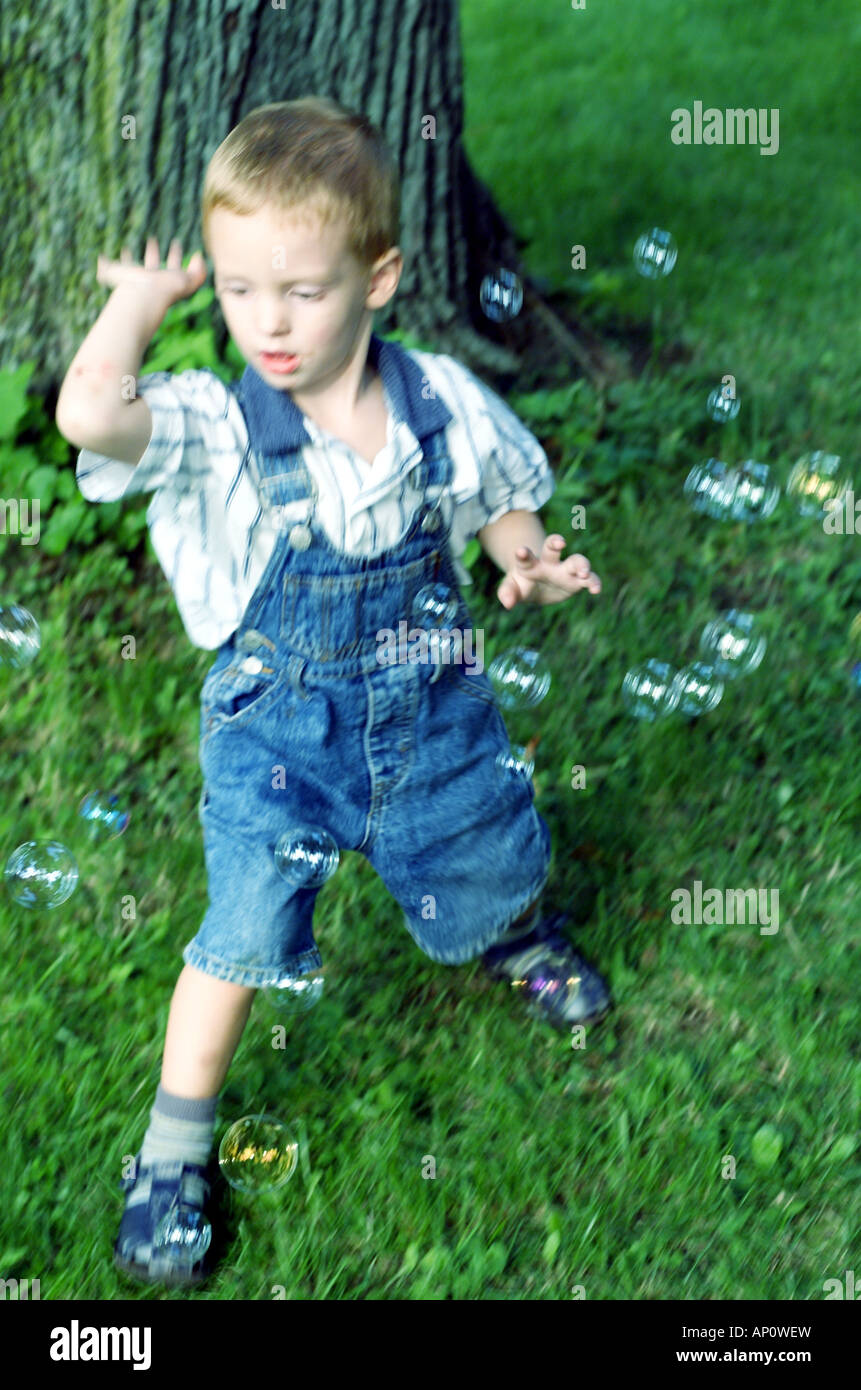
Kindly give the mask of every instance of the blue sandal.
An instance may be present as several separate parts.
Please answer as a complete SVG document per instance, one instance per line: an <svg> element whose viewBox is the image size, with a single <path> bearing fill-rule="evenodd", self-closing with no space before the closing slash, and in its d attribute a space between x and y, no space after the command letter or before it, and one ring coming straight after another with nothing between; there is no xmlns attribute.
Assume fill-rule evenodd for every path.
<svg viewBox="0 0 861 1390"><path fill-rule="evenodd" d="M136 1175L121 1180L121 1189L128 1195L114 1251L114 1264L117 1269L139 1282L164 1284L173 1287L198 1285L211 1273L208 1257L212 1232L205 1210L211 1194L210 1168L182 1161L158 1162L140 1168L140 1154L135 1157ZM172 1211L174 1215L172 1240L156 1247L156 1231Z"/></svg>
<svg viewBox="0 0 861 1390"><path fill-rule="evenodd" d="M612 1006L607 982L571 945L560 929L568 919L567 913L556 913L541 920L537 927L513 944L492 947L482 955L482 961L493 979L505 979L527 1000L529 1013L535 1017L543 1017L560 1030L566 1030L575 1024L595 1022L606 1014Z"/></svg>

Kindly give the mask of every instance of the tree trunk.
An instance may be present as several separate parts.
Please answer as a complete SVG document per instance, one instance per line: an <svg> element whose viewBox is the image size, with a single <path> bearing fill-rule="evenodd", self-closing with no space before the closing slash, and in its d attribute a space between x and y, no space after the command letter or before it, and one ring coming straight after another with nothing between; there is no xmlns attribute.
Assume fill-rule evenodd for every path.
<svg viewBox="0 0 861 1390"><path fill-rule="evenodd" d="M406 266L394 301L374 322L381 333L399 327L449 353L503 389L520 371L524 326L490 324L479 308L479 286L485 274L502 265L521 275L526 295L522 319L539 300L519 261L516 235L472 171L463 148L463 80L457 0L371 0L357 8L325 0L277 5L254 0L113 0L92 7L24 6L10 15L11 0L2 0L0 51L4 127L0 150L0 184L4 192L4 269L0 284L0 360L6 367L37 359L32 389L54 400L69 363L107 297L94 275L99 252L116 258L126 242L139 259L147 235L157 235L163 256L173 235L181 238L185 255L202 245L199 210L205 166L216 147L245 114L259 105L309 94L327 95L370 116L380 126L398 161L402 183L401 245ZM592 372L595 358L564 328L566 356ZM429 116L435 120L435 138L425 138ZM546 305L536 319L548 324Z"/></svg>

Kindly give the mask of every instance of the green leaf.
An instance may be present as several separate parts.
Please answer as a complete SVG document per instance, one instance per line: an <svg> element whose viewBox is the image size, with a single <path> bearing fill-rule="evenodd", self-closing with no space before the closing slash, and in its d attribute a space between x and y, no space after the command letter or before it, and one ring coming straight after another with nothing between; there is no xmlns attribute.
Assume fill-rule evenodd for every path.
<svg viewBox="0 0 861 1390"><path fill-rule="evenodd" d="M828 1159L838 1162L843 1162L853 1157L857 1146L857 1138L848 1135L838 1137L832 1144L828 1153Z"/></svg>
<svg viewBox="0 0 861 1390"><path fill-rule="evenodd" d="M35 362L28 362L13 370L0 371L0 439L11 441L15 439L21 422L28 411L27 385L35 368Z"/></svg>
<svg viewBox="0 0 861 1390"><path fill-rule="evenodd" d="M756 1166L765 1171L772 1169L778 1161L782 1148L782 1138L779 1132L774 1126L768 1124L761 1127L753 1137L751 1148L752 1157Z"/></svg>
<svg viewBox="0 0 861 1390"><path fill-rule="evenodd" d="M561 1241L561 1235L559 1231L555 1230L550 1232L543 1246L543 1257L546 1263L552 1263L556 1257Z"/></svg>

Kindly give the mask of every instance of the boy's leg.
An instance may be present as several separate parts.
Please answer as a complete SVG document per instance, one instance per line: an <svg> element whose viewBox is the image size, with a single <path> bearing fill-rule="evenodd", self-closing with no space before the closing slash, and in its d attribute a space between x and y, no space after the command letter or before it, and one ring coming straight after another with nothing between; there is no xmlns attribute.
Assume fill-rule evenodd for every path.
<svg viewBox="0 0 861 1390"><path fill-rule="evenodd" d="M178 979L172 1001L166 1036L161 1078L141 1152L141 1164L180 1159L205 1164L212 1145L217 1097L245 1025L255 990L221 981L186 964Z"/></svg>
<svg viewBox="0 0 861 1390"><path fill-rule="evenodd" d="M202 1099L214 1096L219 1092L248 1018L255 990L216 979L186 964L178 979L174 993L167 1027L161 1081L164 1091L190 1099Z"/></svg>

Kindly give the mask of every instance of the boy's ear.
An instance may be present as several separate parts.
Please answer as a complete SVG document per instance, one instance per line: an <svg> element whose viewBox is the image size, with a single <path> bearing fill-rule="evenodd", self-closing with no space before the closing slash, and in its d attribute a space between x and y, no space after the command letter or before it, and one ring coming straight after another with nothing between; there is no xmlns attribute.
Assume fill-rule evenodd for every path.
<svg viewBox="0 0 861 1390"><path fill-rule="evenodd" d="M379 308L386 304L395 292L403 270L403 258L399 247L394 247L380 257L373 267L370 278L369 299L373 298L376 302L370 307Z"/></svg>

